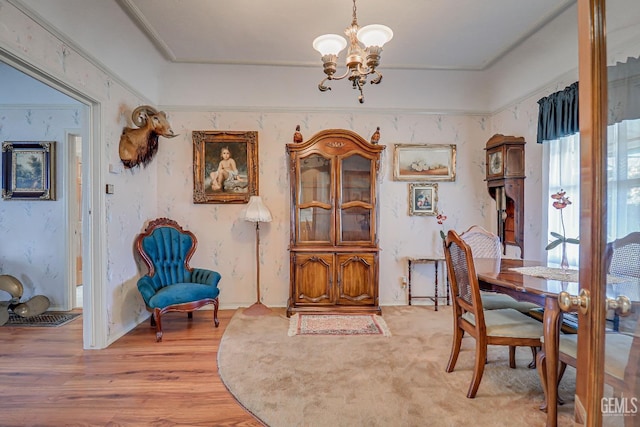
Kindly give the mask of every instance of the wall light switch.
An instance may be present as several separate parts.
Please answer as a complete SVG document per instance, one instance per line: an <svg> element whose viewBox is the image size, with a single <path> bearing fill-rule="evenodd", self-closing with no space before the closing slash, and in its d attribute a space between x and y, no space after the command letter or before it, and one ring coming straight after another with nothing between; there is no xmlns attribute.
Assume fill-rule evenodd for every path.
<svg viewBox="0 0 640 427"><path fill-rule="evenodd" d="M119 164L109 164L108 169L110 173L115 174L119 174L123 172L124 170L122 163L117 163Z"/></svg>
<svg viewBox="0 0 640 427"><path fill-rule="evenodd" d="M112 184L106 184L106 194L114 194L114 185Z"/></svg>

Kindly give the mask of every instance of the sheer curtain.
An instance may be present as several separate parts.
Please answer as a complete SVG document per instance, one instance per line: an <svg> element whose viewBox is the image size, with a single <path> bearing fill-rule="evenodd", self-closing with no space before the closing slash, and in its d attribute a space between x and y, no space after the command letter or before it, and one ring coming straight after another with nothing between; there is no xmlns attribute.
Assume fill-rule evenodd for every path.
<svg viewBox="0 0 640 427"><path fill-rule="evenodd" d="M563 230L561 220L560 211L552 206L551 195L561 190L565 191L572 204L562 210L566 237L575 238L579 236L580 208L580 140L578 133L548 141L549 163L548 183L543 200L548 202L548 224L547 237L549 241L556 240L548 233L552 231L562 234ZM579 263L579 246L574 244L567 244L567 255L570 266L578 268ZM562 253L562 245L546 252L548 262L560 264Z"/></svg>

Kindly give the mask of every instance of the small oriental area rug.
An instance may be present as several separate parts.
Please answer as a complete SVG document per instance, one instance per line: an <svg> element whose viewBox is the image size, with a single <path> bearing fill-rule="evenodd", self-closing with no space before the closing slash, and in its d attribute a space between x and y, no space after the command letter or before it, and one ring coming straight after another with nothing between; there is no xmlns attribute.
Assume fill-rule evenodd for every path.
<svg viewBox="0 0 640 427"><path fill-rule="evenodd" d="M73 320L82 314L80 313L63 313L45 312L44 314L28 317L23 317L19 316L14 313L10 313L9 319L4 326L36 327L56 327L61 326Z"/></svg>
<svg viewBox="0 0 640 427"><path fill-rule="evenodd" d="M382 316L371 314L343 315L333 314L324 315L312 314L302 314L298 313L291 316L290 320L288 336L303 335L373 335L392 336Z"/></svg>

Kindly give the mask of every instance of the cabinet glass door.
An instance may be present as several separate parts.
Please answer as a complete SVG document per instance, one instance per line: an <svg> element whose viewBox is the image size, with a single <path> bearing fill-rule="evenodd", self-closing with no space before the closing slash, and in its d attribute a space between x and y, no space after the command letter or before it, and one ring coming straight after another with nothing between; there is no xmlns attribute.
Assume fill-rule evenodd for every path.
<svg viewBox="0 0 640 427"><path fill-rule="evenodd" d="M318 154L312 154L299 160L299 169L300 177L297 192L297 219L298 241L313 242L331 242L331 160Z"/></svg>
<svg viewBox="0 0 640 427"><path fill-rule="evenodd" d="M360 155L352 155L341 160L341 166L340 211L340 238L342 242L365 241L372 241L372 236L371 228L373 207L372 202L373 198L372 189L372 161Z"/></svg>

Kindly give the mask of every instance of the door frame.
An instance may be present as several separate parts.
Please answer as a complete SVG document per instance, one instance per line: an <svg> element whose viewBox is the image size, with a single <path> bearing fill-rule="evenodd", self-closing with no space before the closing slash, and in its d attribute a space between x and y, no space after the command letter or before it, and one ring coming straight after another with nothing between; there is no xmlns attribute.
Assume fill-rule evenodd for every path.
<svg viewBox="0 0 640 427"><path fill-rule="evenodd" d="M580 209L580 267L579 276L580 288L589 292L589 308L585 314L579 312L579 322L575 407L574 412L576 423L588 426L602 426L602 416L600 405L604 391L604 364L605 360L604 343L605 339L606 269L605 257L607 214L607 178L606 171L607 137L607 60L605 22L605 0L578 0L579 91L580 151L581 204Z"/></svg>
<svg viewBox="0 0 640 427"><path fill-rule="evenodd" d="M77 191L77 172L76 167L77 153L76 155L77 148L75 138L80 138L80 144L82 147L82 129L65 129L65 142L67 153L66 160L63 167L66 184L66 190L67 194L65 212L67 228L66 238L67 266L67 288L68 292L65 309L70 310L76 307L77 269L78 264L77 259L78 255L82 256L82 244L78 245L78 239L75 234L78 231L80 235L80 241L82 238L82 230L78 230L77 224L82 217L83 208L78 208ZM72 139L74 140L73 144L69 144ZM82 202L82 193L80 197Z"/></svg>
<svg viewBox="0 0 640 427"><path fill-rule="evenodd" d="M80 113L81 117L83 144L83 174L82 179L84 184L82 192L83 204L83 282L91 285L83 289L83 349L102 349L108 346L106 307L100 302L107 301L103 270L106 264L104 242L105 231L104 210L104 195L102 191L104 178L102 174L103 155L99 145L101 138L102 109L99 101L86 94L82 88L77 88L30 63L23 53L10 50L0 45L0 60L14 68L76 100L82 104ZM68 223L63 225L68 236Z"/></svg>

